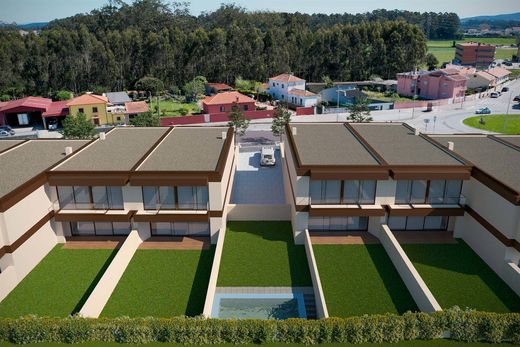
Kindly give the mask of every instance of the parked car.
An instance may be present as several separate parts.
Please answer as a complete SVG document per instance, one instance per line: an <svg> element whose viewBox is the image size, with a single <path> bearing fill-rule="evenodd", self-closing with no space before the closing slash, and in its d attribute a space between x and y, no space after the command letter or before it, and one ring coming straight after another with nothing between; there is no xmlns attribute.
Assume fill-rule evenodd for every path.
<svg viewBox="0 0 520 347"><path fill-rule="evenodd" d="M515 101L519 101L520 103L520 95L516 95L518 96L515 96L513 100Z"/></svg>
<svg viewBox="0 0 520 347"><path fill-rule="evenodd" d="M274 166L276 163L274 148L272 147L263 147L261 153L261 163L259 163L263 166Z"/></svg>
<svg viewBox="0 0 520 347"><path fill-rule="evenodd" d="M0 131L5 131L11 135L14 135L15 133L15 132L11 127L7 125L2 125L4 126L0 126Z"/></svg>
<svg viewBox="0 0 520 347"><path fill-rule="evenodd" d="M58 126L58 122L57 118L50 118L48 122L48 130L57 130Z"/></svg>
<svg viewBox="0 0 520 347"><path fill-rule="evenodd" d="M0 137L8 137L13 135L8 132L9 131L4 130L0 130Z"/></svg>
<svg viewBox="0 0 520 347"><path fill-rule="evenodd" d="M513 65L512 62L508 61L504 61L503 64L503 65L508 66L512 66Z"/></svg>
<svg viewBox="0 0 520 347"><path fill-rule="evenodd" d="M514 109L520 109L520 103L516 104L515 104L511 107Z"/></svg>
<svg viewBox="0 0 520 347"><path fill-rule="evenodd" d="M491 94L490 92L490 97L493 98L497 98L501 95L500 94L499 92L492 92Z"/></svg>
<svg viewBox="0 0 520 347"><path fill-rule="evenodd" d="M476 111L476 114L491 114L491 110L487 107L483 107L485 108L481 108Z"/></svg>
<svg viewBox="0 0 520 347"><path fill-rule="evenodd" d="M501 93L508 92L509 90L509 88L507 87L503 87L501 91Z"/></svg>

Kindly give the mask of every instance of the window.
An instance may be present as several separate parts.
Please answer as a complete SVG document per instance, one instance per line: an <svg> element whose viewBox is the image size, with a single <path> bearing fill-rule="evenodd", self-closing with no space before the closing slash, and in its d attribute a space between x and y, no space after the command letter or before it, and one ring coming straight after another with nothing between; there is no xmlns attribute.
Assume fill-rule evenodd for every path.
<svg viewBox="0 0 520 347"><path fill-rule="evenodd" d="M350 230L355 231L366 231L368 228L368 217L310 217L308 224L308 229L312 231L346 231Z"/></svg>
<svg viewBox="0 0 520 347"><path fill-rule="evenodd" d="M204 210L208 208L208 199L209 201L208 189L206 186L202 186L192 187L193 186L175 187L162 186L160 187L142 187L143 195L144 208L150 210L167 209L187 209Z"/></svg>
<svg viewBox="0 0 520 347"><path fill-rule="evenodd" d="M59 186L57 189L59 204L61 209L124 209L124 204L123 200L122 187L118 186L109 187L101 186L90 187L86 186Z"/></svg>
<svg viewBox="0 0 520 347"><path fill-rule="evenodd" d="M249 110L249 106L248 105L244 105L244 111L248 111Z"/></svg>
<svg viewBox="0 0 520 347"><path fill-rule="evenodd" d="M84 113L84 108L79 108L78 111L78 113Z"/></svg>
<svg viewBox="0 0 520 347"><path fill-rule="evenodd" d="M344 180L343 199L343 203L348 204L374 204L375 200L376 188L376 180Z"/></svg>
<svg viewBox="0 0 520 347"><path fill-rule="evenodd" d="M225 112L225 106L220 106L220 112Z"/></svg>
<svg viewBox="0 0 520 347"><path fill-rule="evenodd" d="M209 223L205 222L158 222L154 223L151 223L151 232L152 236L209 236L210 232Z"/></svg>
<svg viewBox="0 0 520 347"><path fill-rule="evenodd" d="M311 180L310 185L310 192L311 204L340 204L341 184L341 180Z"/></svg>
<svg viewBox="0 0 520 347"><path fill-rule="evenodd" d="M97 113L98 111L98 107L92 107L92 111L93 113Z"/></svg>
<svg viewBox="0 0 520 347"><path fill-rule="evenodd" d="M398 231L411 230L409 231L430 230L432 231L437 230L446 230L448 225L448 216L428 216L424 217L420 216L390 216L388 219L388 225L390 229Z"/></svg>
<svg viewBox="0 0 520 347"><path fill-rule="evenodd" d="M458 204L463 181L457 180L442 180L420 181L411 181L403 180L397 182L396 197L395 204L402 204L427 203L432 204Z"/></svg>
<svg viewBox="0 0 520 347"><path fill-rule="evenodd" d="M426 181L420 180L416 180L412 181L408 180L401 180L397 181L396 190L396 195L395 204L425 203L426 189Z"/></svg>
<svg viewBox="0 0 520 347"><path fill-rule="evenodd" d="M178 200L178 209L207 209L208 199L208 188L205 186L200 186L198 187L177 187Z"/></svg>
<svg viewBox="0 0 520 347"><path fill-rule="evenodd" d="M284 89L284 84L283 85L282 83L281 88Z"/></svg>
<svg viewBox="0 0 520 347"><path fill-rule="evenodd" d="M74 236L125 236L129 234L131 230L130 222L72 222L68 223L64 223L65 229L69 229L73 237Z"/></svg>

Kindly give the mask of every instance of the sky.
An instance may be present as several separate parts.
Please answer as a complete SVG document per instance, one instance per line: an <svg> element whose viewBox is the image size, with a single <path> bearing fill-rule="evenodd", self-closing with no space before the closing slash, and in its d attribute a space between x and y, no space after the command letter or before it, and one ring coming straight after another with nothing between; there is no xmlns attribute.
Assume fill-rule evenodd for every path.
<svg viewBox="0 0 520 347"><path fill-rule="evenodd" d="M423 12L427 11L440 12L456 12L461 18L482 15L489 15L520 12L520 0L436 0L432 1L424 0L332 0L233 0L191 0L191 13L197 15L204 11L210 11L219 7L221 3L234 3L250 10L266 10L290 12L323 13L356 13L369 11L382 8L418 11ZM88 12L105 4L108 0L0 0L0 20L8 23L15 22L21 24L33 22L46 22L53 19L67 17L79 13Z"/></svg>

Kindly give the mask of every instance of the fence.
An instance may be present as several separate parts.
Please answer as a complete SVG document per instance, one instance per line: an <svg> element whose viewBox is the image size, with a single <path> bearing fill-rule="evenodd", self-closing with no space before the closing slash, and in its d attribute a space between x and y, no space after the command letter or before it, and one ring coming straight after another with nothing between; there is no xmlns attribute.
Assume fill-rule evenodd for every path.
<svg viewBox="0 0 520 347"><path fill-rule="evenodd" d="M302 115L313 115L317 112L315 112L315 107L313 106L311 107L297 107L296 110L296 114L297 116Z"/></svg>
<svg viewBox="0 0 520 347"><path fill-rule="evenodd" d="M196 124L210 123L217 122L229 122L228 113L222 112L224 113L216 113L199 115L172 117L161 118L160 123L161 126L179 125ZM251 120L258 119L272 118L275 110L255 110L253 111L246 111L244 114L246 118Z"/></svg>
<svg viewBox="0 0 520 347"><path fill-rule="evenodd" d="M313 250L310 235L307 229L304 231L305 235L305 244L304 242L308 263L309 269L311 274L311 278L313 283L313 289L315 297L316 307L316 311L318 319L325 318L329 317L325 299L317 266Z"/></svg>

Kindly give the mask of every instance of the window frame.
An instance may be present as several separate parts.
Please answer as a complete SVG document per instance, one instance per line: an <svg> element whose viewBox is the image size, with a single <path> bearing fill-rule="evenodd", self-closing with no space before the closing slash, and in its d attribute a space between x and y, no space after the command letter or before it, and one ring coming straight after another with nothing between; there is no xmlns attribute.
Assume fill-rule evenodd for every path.
<svg viewBox="0 0 520 347"><path fill-rule="evenodd" d="M309 196L311 205L356 205L360 206L371 205L375 205L376 201L378 180L356 180L352 179L350 180L310 180L309 187ZM311 190L310 186L312 181L316 182L319 181L323 182L330 181L340 181L339 201L336 203L321 202L313 203L311 195ZM364 182L374 182L373 191L373 198L371 201L363 202L361 198L362 194L362 189ZM348 201L345 192L345 187L347 187L347 182L357 182L356 190L357 190L355 201Z"/></svg>
<svg viewBox="0 0 520 347"><path fill-rule="evenodd" d="M141 186L141 191L143 202L143 206L144 210L152 211L156 210L175 211L173 210L188 211L194 210L197 211L205 211L209 210L209 190L208 186ZM179 194L178 187L187 187L191 188L193 193L195 188L195 194L194 192L195 199L194 208L180 208ZM163 208L161 202L161 191L160 187L168 187L173 189L173 195L174 203L172 208ZM155 188L155 208L151 208L146 206L144 193L146 187ZM206 188L207 196L207 200L205 208L198 208L199 204L198 200L200 188ZM156 207L159 205L159 208Z"/></svg>
<svg viewBox="0 0 520 347"><path fill-rule="evenodd" d="M123 186L56 186L56 192L60 209L69 210L116 210L121 211L125 210L124 205L124 198L122 190ZM90 206L87 208L78 208L78 203L76 201L76 187L86 187L89 198L89 202L84 204L88 204ZM96 207L96 203L94 201L94 195L92 189L94 187L100 187L105 188L106 199L107 203L107 207ZM60 196L59 187L63 187L72 188L72 200L70 204L75 207L71 208L63 208L62 205ZM121 188L122 204L121 208L115 208L112 206L109 189L113 187L117 187ZM80 204L84 203L79 203Z"/></svg>

